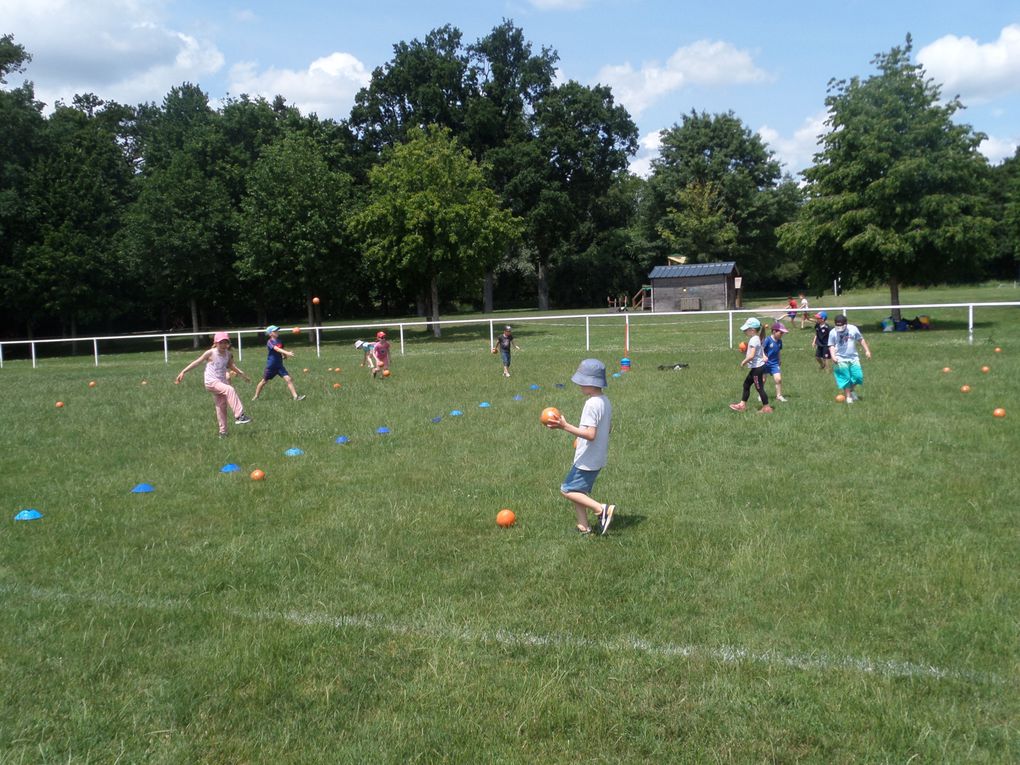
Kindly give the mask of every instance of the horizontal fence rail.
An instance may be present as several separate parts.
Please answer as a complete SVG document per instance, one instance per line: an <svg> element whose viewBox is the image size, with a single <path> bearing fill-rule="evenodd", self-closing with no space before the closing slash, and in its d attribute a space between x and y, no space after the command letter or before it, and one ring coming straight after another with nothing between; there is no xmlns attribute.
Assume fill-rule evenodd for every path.
<svg viewBox="0 0 1020 765"><path fill-rule="evenodd" d="M794 310L779 306L767 308L657 312L644 311L635 313L625 311L529 316L496 317L431 321L427 319L356 324L297 326L290 328L298 333L308 333L314 336L317 357L321 357L322 337L328 333L366 331L374 338L376 331L398 329L400 354L405 355L405 331L409 329L466 325L488 325L490 346L494 346L499 325L584 319L585 333L585 351L590 350L590 320L619 320L623 326L625 351L630 352L630 323L668 317L727 316L728 344L732 349L740 322L747 316L777 315L779 320ZM165 363L170 364L170 340L210 337L214 331L178 333L159 333L0 341L0 370L4 367L5 349L28 346L33 369L38 366L37 347L58 344L91 345L94 365L98 367L100 362L99 344L158 339L162 344ZM929 303L890 305L823 306L807 309L811 316L825 310L831 318L838 314L846 315L850 321L851 312L907 310L938 310L963 307L968 313L968 342L973 343L975 308L999 309L1020 307L1020 301L997 302ZM258 347L262 347L257 338L264 337L264 328L230 330L230 335L235 338L238 359L243 360L244 338L248 337ZM799 309L794 313L805 313Z"/></svg>

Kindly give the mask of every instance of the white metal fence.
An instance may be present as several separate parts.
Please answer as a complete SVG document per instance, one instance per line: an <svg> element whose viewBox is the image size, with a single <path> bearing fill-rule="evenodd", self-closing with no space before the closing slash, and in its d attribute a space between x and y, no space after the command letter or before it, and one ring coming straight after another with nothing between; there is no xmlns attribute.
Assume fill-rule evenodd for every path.
<svg viewBox="0 0 1020 765"><path fill-rule="evenodd" d="M377 331L397 329L399 336L399 352L405 354L405 330L412 328L424 328L437 324L443 327L461 325L488 325L490 346L494 344L499 325L584 319L585 335L585 350L590 350L591 319L620 321L623 326L626 351L630 351L630 323L673 316L690 317L712 315L727 316L728 342L732 349L737 328L744 317L780 314L785 316L788 310L783 307L761 308L754 309L671 312L604 312L534 316L497 317L432 321L427 320L399 321L359 324L344 324L291 328L299 333L313 334L317 356L321 356L322 339L326 334L367 330L373 337ZM38 366L37 347L50 345L91 344L95 367L100 363L100 345L149 340L161 341L165 363L169 363L170 340L212 336L212 330L196 333L161 333L24 340L0 341L0 370L4 367L5 349L28 346L32 367ZM975 309L995 309L1020 307L1020 301L992 302L881 305L811 307L810 314L825 310L831 317L841 313L850 317L853 312L905 310L921 310L966 308L968 318L968 341L973 343ZM243 338L262 338L264 329L231 330L239 360L243 358ZM261 350L263 345L256 340L257 347Z"/></svg>

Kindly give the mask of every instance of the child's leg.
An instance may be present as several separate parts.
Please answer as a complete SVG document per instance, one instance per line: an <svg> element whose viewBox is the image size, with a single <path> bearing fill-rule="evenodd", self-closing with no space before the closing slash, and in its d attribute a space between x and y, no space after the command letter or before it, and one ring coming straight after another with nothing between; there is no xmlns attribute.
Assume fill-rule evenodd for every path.
<svg viewBox="0 0 1020 765"><path fill-rule="evenodd" d="M266 384L267 380L263 377L258 383L254 394L252 400L253 401L257 400Z"/></svg>
<svg viewBox="0 0 1020 765"><path fill-rule="evenodd" d="M750 370L744 380L743 384L741 401L746 402L748 401L753 380L754 380L754 371Z"/></svg>
<svg viewBox="0 0 1020 765"><path fill-rule="evenodd" d="M296 399L298 397L291 375L285 375L283 379L284 379L287 385L292 397Z"/></svg>
<svg viewBox="0 0 1020 765"><path fill-rule="evenodd" d="M601 515L603 508L602 504L595 500L590 495L575 491L562 492L561 490L562 495L574 505L578 525L590 530L588 515L588 509L597 515Z"/></svg>
<svg viewBox="0 0 1020 765"><path fill-rule="evenodd" d="M769 400L765 387L764 378L764 367L762 367L752 371L753 383L761 402L764 406L768 406Z"/></svg>
<svg viewBox="0 0 1020 765"><path fill-rule="evenodd" d="M213 390L214 405L216 412L219 433L226 435L228 426L227 409L227 400L225 395Z"/></svg>
<svg viewBox="0 0 1020 765"><path fill-rule="evenodd" d="M782 397L782 380L780 371L773 374L777 398Z"/></svg>
<svg viewBox="0 0 1020 765"><path fill-rule="evenodd" d="M226 404L233 412L235 419L241 416L244 412L243 406L234 388L226 383L218 382L214 382L206 386L208 390L212 391L225 397Z"/></svg>

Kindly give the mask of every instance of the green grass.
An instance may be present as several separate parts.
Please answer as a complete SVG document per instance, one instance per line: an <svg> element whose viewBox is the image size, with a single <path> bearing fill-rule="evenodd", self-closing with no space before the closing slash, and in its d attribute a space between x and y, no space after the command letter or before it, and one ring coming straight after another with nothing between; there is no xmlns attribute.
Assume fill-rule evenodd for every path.
<svg viewBox="0 0 1020 765"><path fill-rule="evenodd" d="M584 402L568 378L584 352L584 322L515 322L514 377L503 380L484 325L451 331L439 342L412 333L389 381L370 381L346 336L325 345L321 360L307 347L288 365L306 402L289 402L283 382L274 380L250 410L255 422L218 441L212 405L197 369L178 387L172 377L195 355L188 351L104 356L96 369L87 357L5 362L0 377L6 411L0 479L0 763L43 762L522 762L1013 762L1020 759L1017 621L1020 569L1016 531L1020 350L1014 341L1020 308L980 310L972 343L957 309L931 312L935 331L881 334L870 315L858 317L874 352L860 405L836 405L833 379L815 370L808 330L787 334L783 368L787 403L771 417L729 412L743 377L724 322L706 317L633 317L631 373L610 381L615 420L608 464L595 494L621 507L608 536L581 539L557 487L570 464L570 437L539 426L539 410L553 404L575 420ZM621 322L609 317L591 322L591 354L614 366L621 355ZM517 512L517 526L500 531L493 520L502 506ZM256 377L264 357L249 346L242 367ZM39 522L11 521L26 506L45 513ZM139 481L155 485L152 495L129 493ZM656 368L677 360L691 365L680 373ZM256 466L268 474L262 483L247 478ZM220 474L228 461L241 465L241 473Z"/></svg>

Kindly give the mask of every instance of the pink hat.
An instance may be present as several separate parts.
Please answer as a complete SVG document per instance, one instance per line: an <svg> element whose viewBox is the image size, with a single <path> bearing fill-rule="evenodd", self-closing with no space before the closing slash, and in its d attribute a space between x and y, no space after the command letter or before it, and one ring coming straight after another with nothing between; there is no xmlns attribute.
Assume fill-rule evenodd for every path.
<svg viewBox="0 0 1020 765"><path fill-rule="evenodd" d="M786 327L781 323L781 322L777 321L772 324L771 331L777 331L781 333L787 333L788 331Z"/></svg>
<svg viewBox="0 0 1020 765"><path fill-rule="evenodd" d="M225 332L216 332L213 339L214 344L223 341L230 343L229 333Z"/></svg>

